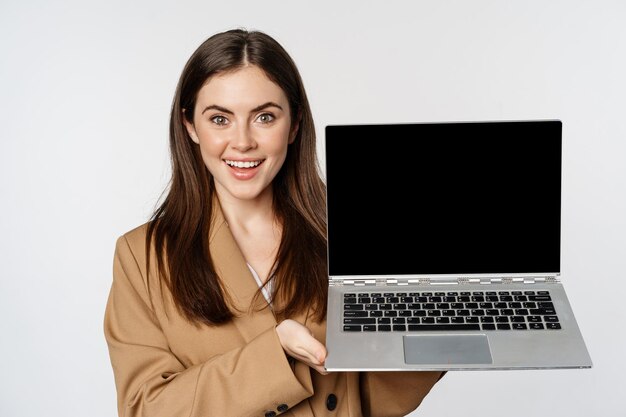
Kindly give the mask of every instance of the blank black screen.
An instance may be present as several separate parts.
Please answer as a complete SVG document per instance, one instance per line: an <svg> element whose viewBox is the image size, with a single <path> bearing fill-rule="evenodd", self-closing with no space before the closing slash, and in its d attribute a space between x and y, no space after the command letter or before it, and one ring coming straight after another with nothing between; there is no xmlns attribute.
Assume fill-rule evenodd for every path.
<svg viewBox="0 0 626 417"><path fill-rule="evenodd" d="M332 125L326 127L326 173L327 183L329 274L333 276L350 275L458 274L489 273L560 273L561 137L562 124L557 120L536 121L465 122L374 125Z"/></svg>

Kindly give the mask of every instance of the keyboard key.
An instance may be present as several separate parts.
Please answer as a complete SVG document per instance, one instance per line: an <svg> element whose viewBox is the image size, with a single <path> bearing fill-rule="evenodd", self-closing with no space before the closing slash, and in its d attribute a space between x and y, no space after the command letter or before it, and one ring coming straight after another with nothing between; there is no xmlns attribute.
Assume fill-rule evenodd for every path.
<svg viewBox="0 0 626 417"><path fill-rule="evenodd" d="M378 310L380 311L370 311L369 314L370 317L382 317L383 315L383 311L382 311Z"/></svg>
<svg viewBox="0 0 626 417"><path fill-rule="evenodd" d="M435 331L472 330L480 330L480 326L477 324L437 324L433 325L408 325L408 331Z"/></svg>
<svg viewBox="0 0 626 417"><path fill-rule="evenodd" d="M378 318L377 320L377 324L391 324L391 319L389 318Z"/></svg>
<svg viewBox="0 0 626 417"><path fill-rule="evenodd" d="M487 324L483 324L482 327L483 330L494 330L496 329L495 324L493 324L485 323Z"/></svg>
<svg viewBox="0 0 626 417"><path fill-rule="evenodd" d="M498 330L511 330L511 328L510 324L504 324L500 323L496 325Z"/></svg>
<svg viewBox="0 0 626 417"><path fill-rule="evenodd" d="M547 323L546 325L547 329L555 330L560 329L561 329L561 327L560 323Z"/></svg>
<svg viewBox="0 0 626 417"><path fill-rule="evenodd" d="M402 317L411 317L412 315L412 311L410 310L403 310L399 311L399 316Z"/></svg>
<svg viewBox="0 0 626 417"><path fill-rule="evenodd" d="M534 296L528 296L529 301L537 301L544 302L551 301L551 297L548 295L538 295Z"/></svg>
<svg viewBox="0 0 626 417"><path fill-rule="evenodd" d="M344 313L344 317L368 317L368 312L366 311L345 311Z"/></svg>
<svg viewBox="0 0 626 417"><path fill-rule="evenodd" d="M545 322L557 322L559 321L557 316L544 316L543 318Z"/></svg>
<svg viewBox="0 0 626 417"><path fill-rule="evenodd" d="M527 330L527 325L524 323L513 323L512 326L513 329L516 330Z"/></svg>
<svg viewBox="0 0 626 417"><path fill-rule="evenodd" d="M345 311L364 310L363 305L357 304L344 304L344 311Z"/></svg>
<svg viewBox="0 0 626 417"><path fill-rule="evenodd" d="M544 329L544 325L541 323L529 323L529 328L533 330L537 330Z"/></svg>
<svg viewBox="0 0 626 417"><path fill-rule="evenodd" d="M346 325L359 324L375 324L377 319L373 318L344 318L344 324Z"/></svg>
<svg viewBox="0 0 626 417"><path fill-rule="evenodd" d="M378 325L378 331L391 331L391 326L389 325Z"/></svg>
<svg viewBox="0 0 626 417"><path fill-rule="evenodd" d="M406 325L393 325L393 331L406 331Z"/></svg>
<svg viewBox="0 0 626 417"><path fill-rule="evenodd" d="M361 326L359 325L344 325L343 328L344 331L349 331L354 332L352 331L360 332L361 330Z"/></svg>
<svg viewBox="0 0 626 417"><path fill-rule="evenodd" d="M374 325L364 325L362 329L364 331L376 331L376 326Z"/></svg>

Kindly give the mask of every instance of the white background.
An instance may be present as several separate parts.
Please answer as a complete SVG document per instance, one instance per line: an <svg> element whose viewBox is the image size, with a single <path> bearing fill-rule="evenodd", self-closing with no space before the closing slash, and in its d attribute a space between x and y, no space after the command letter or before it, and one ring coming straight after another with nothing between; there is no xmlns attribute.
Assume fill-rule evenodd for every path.
<svg viewBox="0 0 626 417"><path fill-rule="evenodd" d="M278 1L235 2L87 1L0 1L0 334L0 416L64 416L112 417L116 414L113 376L102 329L103 312L109 288L115 239L124 232L146 221L168 179L167 129L169 108L179 74L190 53L210 34L235 27L264 30L282 43L299 65L310 99L320 140L326 123L560 118L564 123L563 237L562 260L563 280L595 365L589 370L449 373L411 416L625 416L625 342L626 198L625 137L626 63L626 1L491 1L483 0L282 2ZM386 169L391 163L410 163L390 141L381 143L379 161L345 161L359 169Z"/></svg>

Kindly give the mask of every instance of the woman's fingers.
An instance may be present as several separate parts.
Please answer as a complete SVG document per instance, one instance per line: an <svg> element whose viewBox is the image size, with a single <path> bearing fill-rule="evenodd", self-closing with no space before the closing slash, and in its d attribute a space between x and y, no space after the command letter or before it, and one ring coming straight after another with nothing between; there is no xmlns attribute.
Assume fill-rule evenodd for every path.
<svg viewBox="0 0 626 417"><path fill-rule="evenodd" d="M287 354L307 364L322 374L327 374L323 366L327 354L325 346L320 342L314 338L310 330L301 324L293 320L288 319L280 323L276 328L277 333L282 346Z"/></svg>

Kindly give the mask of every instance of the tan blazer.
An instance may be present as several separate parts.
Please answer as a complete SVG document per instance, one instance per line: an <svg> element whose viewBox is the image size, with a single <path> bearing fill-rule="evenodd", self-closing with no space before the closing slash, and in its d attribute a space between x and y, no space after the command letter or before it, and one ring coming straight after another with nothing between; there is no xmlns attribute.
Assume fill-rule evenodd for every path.
<svg viewBox="0 0 626 417"><path fill-rule="evenodd" d="M118 238L114 258L113 281L105 313L104 328L115 378L120 417L244 417L281 415L299 417L326 416L404 416L416 408L442 374L438 372L415 372L335 373L321 375L304 364L286 357L275 331L277 323L271 309L253 311L249 308L258 287L222 215L218 213L210 238L210 249L216 269L222 278L236 308L244 312L230 323L218 326L194 325L185 320L173 305L171 295L164 285L162 294L155 271L155 260L151 260L150 276L146 276L145 224ZM325 323L318 325L304 315L295 319L306 325L320 342L325 343ZM266 301L259 297L259 304Z"/></svg>

